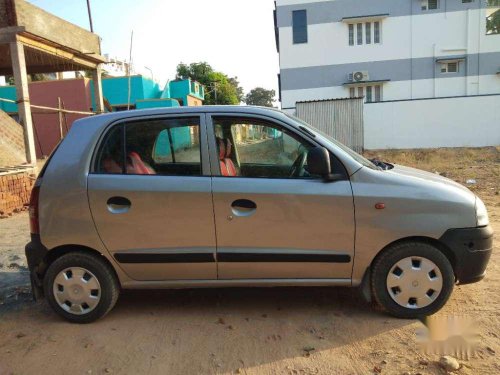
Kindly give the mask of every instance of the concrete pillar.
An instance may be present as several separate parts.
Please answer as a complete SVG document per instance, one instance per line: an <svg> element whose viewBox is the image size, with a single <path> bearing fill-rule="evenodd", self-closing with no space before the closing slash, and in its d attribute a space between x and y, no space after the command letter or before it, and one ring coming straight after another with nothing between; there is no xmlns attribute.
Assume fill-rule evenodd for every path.
<svg viewBox="0 0 500 375"><path fill-rule="evenodd" d="M17 100L18 102L18 110L20 122L24 129L24 133L25 149L27 162L31 165L36 166L36 153L30 102L28 88L28 80L26 68L26 64L23 44L17 41L16 41L10 43L10 51L12 63L14 80L15 80Z"/></svg>
<svg viewBox="0 0 500 375"><path fill-rule="evenodd" d="M103 113L104 111L104 106L102 90L102 70L101 65L98 65L96 69L92 71L93 81L94 96L95 104L96 108L95 109L97 113Z"/></svg>

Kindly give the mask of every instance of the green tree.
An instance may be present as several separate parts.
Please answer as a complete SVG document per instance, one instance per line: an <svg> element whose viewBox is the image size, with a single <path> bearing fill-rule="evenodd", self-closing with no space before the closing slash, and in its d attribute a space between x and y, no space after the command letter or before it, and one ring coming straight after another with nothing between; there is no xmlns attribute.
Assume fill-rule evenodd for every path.
<svg viewBox="0 0 500 375"><path fill-rule="evenodd" d="M228 78L230 84L232 84L236 89L236 93L238 100L238 104L242 102L244 100L244 96L243 89L239 84L238 77Z"/></svg>
<svg viewBox="0 0 500 375"><path fill-rule="evenodd" d="M268 90L261 87L256 87L249 92L245 97L245 103L248 105L254 105L259 106L272 107L275 100L275 96L276 94L275 90Z"/></svg>
<svg viewBox="0 0 500 375"><path fill-rule="evenodd" d="M487 34L500 34L500 10L497 10L488 17L486 19L486 24Z"/></svg>
<svg viewBox="0 0 500 375"><path fill-rule="evenodd" d="M237 77L228 77L225 73L214 71L212 67L206 62L200 62L188 64L180 63L177 67L176 79L185 79L189 78L197 81L205 86L205 104L209 105L214 104L230 105L239 104L243 98L243 91L239 84Z"/></svg>
<svg viewBox="0 0 500 375"><path fill-rule="evenodd" d="M40 81L44 81L51 80L51 78L49 75L41 73L36 73L28 75L28 81L35 82Z"/></svg>

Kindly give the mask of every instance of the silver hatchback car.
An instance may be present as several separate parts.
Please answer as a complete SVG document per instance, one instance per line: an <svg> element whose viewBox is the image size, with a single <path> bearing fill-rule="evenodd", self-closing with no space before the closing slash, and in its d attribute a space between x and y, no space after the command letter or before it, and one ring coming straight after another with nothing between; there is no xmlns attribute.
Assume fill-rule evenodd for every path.
<svg viewBox="0 0 500 375"><path fill-rule="evenodd" d="M429 315L440 309L448 299L455 283L465 284L482 280L491 252L493 234L483 202L466 188L441 176L406 167L368 160L297 119L277 110L253 107L207 106L120 112L78 120L45 165L33 189L30 207L31 242L25 247L35 298L45 296L55 312L73 322L84 323L96 320L112 310L121 289L257 286L359 286L367 300L373 298L380 306L393 315L406 318Z"/></svg>

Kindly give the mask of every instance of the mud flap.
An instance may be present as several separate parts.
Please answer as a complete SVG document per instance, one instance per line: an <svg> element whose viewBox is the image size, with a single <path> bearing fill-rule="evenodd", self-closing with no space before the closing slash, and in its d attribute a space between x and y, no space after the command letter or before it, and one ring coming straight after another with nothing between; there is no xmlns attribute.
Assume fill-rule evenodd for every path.
<svg viewBox="0 0 500 375"><path fill-rule="evenodd" d="M372 297L370 281L371 277L371 271L369 267L365 272L361 283L359 287L358 286L358 291L362 298L362 299L368 303L372 303Z"/></svg>
<svg viewBox="0 0 500 375"><path fill-rule="evenodd" d="M33 298L35 302L40 300L44 298L44 296L42 284L38 277L32 272L30 274L30 280Z"/></svg>

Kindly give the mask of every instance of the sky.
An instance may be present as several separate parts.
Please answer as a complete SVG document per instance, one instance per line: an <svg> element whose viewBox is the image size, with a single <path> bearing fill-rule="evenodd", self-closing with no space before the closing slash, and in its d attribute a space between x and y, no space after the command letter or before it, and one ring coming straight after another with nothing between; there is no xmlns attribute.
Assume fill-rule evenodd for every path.
<svg viewBox="0 0 500 375"><path fill-rule="evenodd" d="M245 93L255 87L262 87L269 89L278 90L277 75L279 70L278 57L275 43L273 17L274 0L215 0L211 1L203 0L90 0L94 30L102 38L101 53L122 59L128 59L131 33L133 29L132 60L138 71L146 76L151 74L144 66L149 67L152 71L155 79L162 83L175 78L176 67L179 62L187 63L206 61L217 71L221 71L231 77L237 76ZM27 0L32 4L79 26L89 30L89 22L86 0Z"/></svg>

